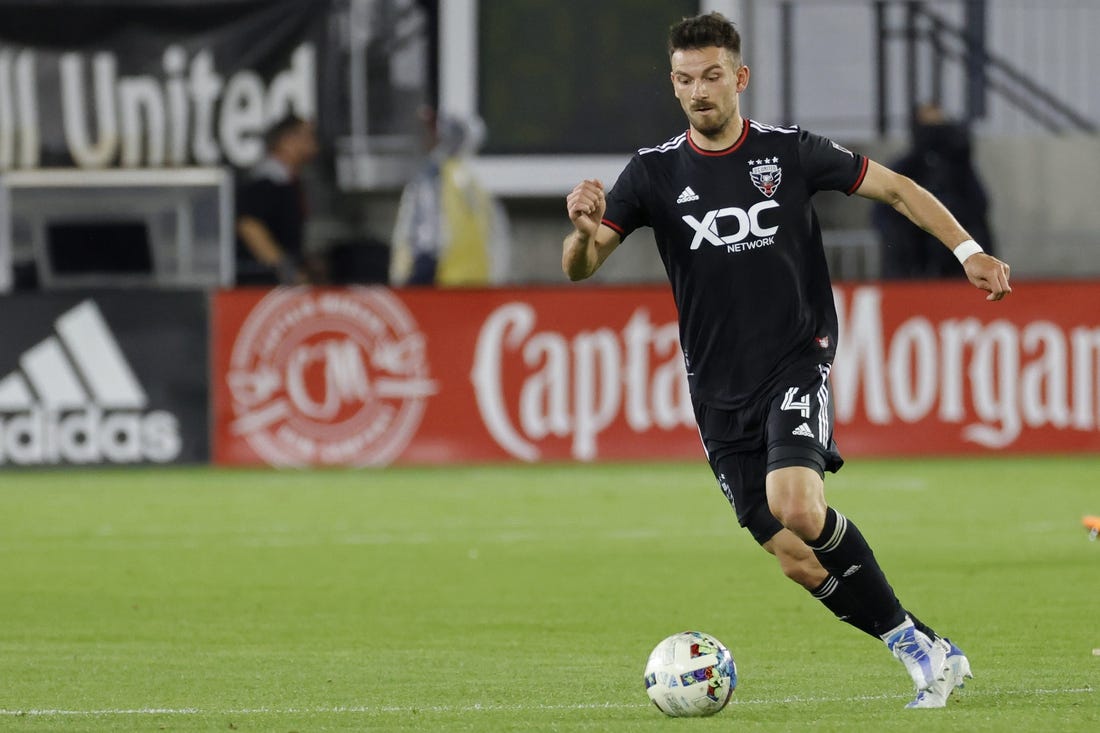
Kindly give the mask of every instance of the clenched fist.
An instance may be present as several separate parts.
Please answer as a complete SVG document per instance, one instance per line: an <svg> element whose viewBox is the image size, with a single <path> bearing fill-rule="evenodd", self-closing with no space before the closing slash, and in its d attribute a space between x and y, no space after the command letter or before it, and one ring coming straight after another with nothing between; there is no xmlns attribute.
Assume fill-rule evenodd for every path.
<svg viewBox="0 0 1100 733"><path fill-rule="evenodd" d="M587 179L576 185L566 199L568 214L577 231L586 237L591 237L596 233L606 209L606 204L603 184L597 179Z"/></svg>

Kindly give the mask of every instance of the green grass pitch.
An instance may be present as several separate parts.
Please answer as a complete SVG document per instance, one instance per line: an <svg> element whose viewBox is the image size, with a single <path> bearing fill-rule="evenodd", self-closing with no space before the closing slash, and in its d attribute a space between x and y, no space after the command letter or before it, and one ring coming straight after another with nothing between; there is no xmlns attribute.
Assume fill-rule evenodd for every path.
<svg viewBox="0 0 1100 733"><path fill-rule="evenodd" d="M861 525L904 603L967 650L976 676L943 710L903 710L912 692L905 672L881 645L830 617L740 530L704 464L574 465L308 472L161 470L7 473L0 487L0 729L16 731L404 731L1096 731L1100 719L1100 542L1089 542L1080 517L1100 513L1100 458L997 458L982 460L854 461L826 483L830 502ZM741 680L729 707L713 719L668 720L647 702L640 677L648 652L661 637L690 627L713 633L732 649Z"/></svg>

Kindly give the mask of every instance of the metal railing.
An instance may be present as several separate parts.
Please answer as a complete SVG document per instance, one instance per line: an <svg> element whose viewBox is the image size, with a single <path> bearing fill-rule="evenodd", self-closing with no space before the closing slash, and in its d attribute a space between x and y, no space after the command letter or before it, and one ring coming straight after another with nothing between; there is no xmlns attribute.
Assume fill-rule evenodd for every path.
<svg viewBox="0 0 1100 733"><path fill-rule="evenodd" d="M919 100L929 101L943 107L946 67L949 62L960 65L964 71L964 117L970 123L986 116L988 95L993 92L1048 131L1057 134L1073 131L1097 133L1097 124L1058 96L1051 92L1027 73L988 47L986 30L989 5L985 0L962 0L963 24L956 24L921 0L874 0L876 43L876 125L880 136L889 133L889 106L887 89L891 72L888 44L899 41L904 44L904 75L908 99L915 108ZM922 96L920 86L922 58L918 51L922 43L932 51L924 56L924 76L931 87L926 96ZM892 23L890 6L902 6L904 13L901 23Z"/></svg>
<svg viewBox="0 0 1100 733"><path fill-rule="evenodd" d="M847 140L906 135L915 107L933 101L955 119L966 119L979 135L1096 134L1100 129L1100 90L1091 77L1100 60L1100 45L1093 40L1100 29L1100 3L1095 0L798 0L741 0L742 24L748 40L750 61L761 71L748 91L749 108L762 118L801 124Z"/></svg>

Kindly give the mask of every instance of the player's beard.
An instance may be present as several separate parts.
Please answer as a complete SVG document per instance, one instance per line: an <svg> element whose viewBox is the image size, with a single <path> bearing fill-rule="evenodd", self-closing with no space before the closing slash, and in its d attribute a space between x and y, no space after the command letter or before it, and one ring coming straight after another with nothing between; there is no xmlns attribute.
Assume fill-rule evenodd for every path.
<svg viewBox="0 0 1100 733"><path fill-rule="evenodd" d="M723 116L709 120L704 116L692 111L689 115L689 120L694 129L706 138L713 139L721 137L723 133L727 131L736 114L732 111Z"/></svg>

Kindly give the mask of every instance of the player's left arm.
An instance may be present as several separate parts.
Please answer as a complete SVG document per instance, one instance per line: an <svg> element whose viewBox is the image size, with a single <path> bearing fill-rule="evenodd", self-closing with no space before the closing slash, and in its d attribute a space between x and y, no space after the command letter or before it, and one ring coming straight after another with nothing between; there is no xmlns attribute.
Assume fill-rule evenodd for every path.
<svg viewBox="0 0 1100 733"><path fill-rule="evenodd" d="M933 195L911 179L869 159L865 178L855 192L861 196L882 202L892 207L915 224L934 236L953 252L961 245L972 241L971 237L946 207ZM1008 264L980 250L966 256L965 251L976 249L970 244L960 251L963 267L968 278L973 285L988 292L987 300L1000 300L1012 290L1009 284L1010 268Z"/></svg>

